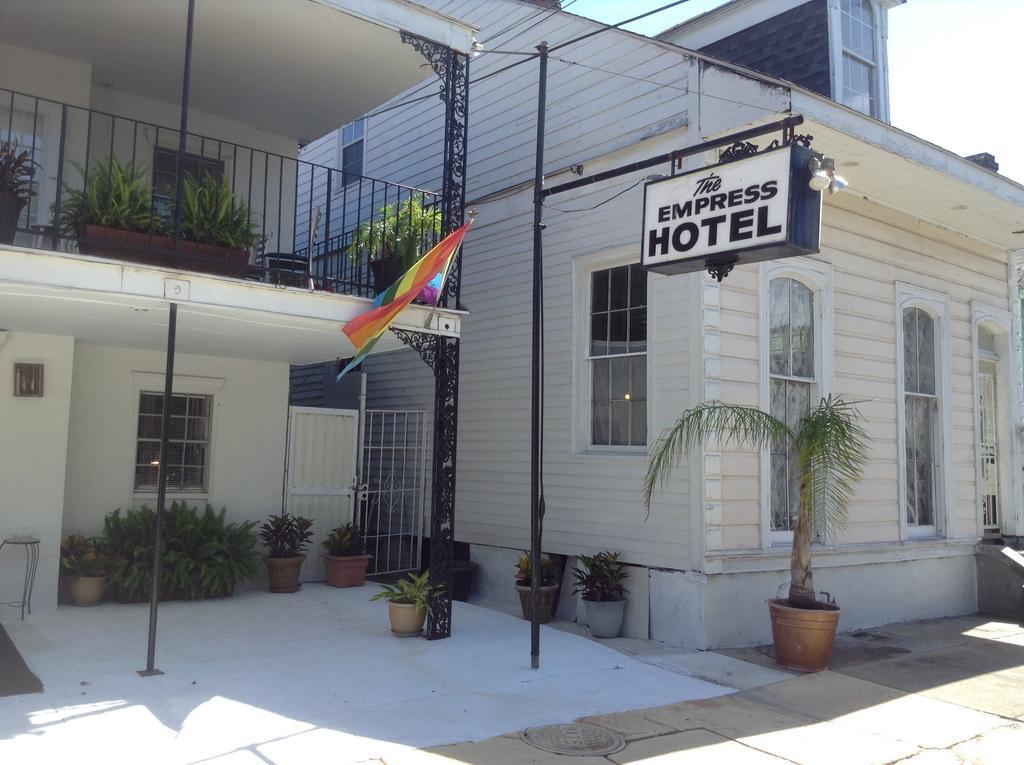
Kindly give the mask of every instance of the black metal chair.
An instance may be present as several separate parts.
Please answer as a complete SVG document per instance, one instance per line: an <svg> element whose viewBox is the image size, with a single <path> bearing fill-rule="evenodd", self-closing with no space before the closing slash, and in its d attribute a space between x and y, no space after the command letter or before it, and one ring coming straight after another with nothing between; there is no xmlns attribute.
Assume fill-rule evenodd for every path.
<svg viewBox="0 0 1024 765"><path fill-rule="evenodd" d="M266 281L275 284L305 288L310 288L310 276L308 256L294 253L274 252L263 254L262 261Z"/></svg>

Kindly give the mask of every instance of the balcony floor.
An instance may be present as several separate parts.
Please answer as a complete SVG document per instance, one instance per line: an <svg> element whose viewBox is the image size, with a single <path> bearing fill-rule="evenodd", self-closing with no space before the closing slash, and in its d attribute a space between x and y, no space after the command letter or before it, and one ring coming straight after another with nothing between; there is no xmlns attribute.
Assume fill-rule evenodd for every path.
<svg viewBox="0 0 1024 765"><path fill-rule="evenodd" d="M529 622L467 603L454 603L453 636L445 640L401 639L389 635L385 604L368 600L376 585L342 590L309 583L293 596L250 591L230 599L161 605L157 666L167 674L145 680L135 674L145 663L148 606L107 604L87 609L67 607L4 625L46 690L42 693L0 699L0 762L194 763L243 765L330 762L340 765L393 755L405 750L483 738L538 724L568 722L580 716L721 695L729 689L642 663L588 639L543 626L541 670L529 669Z"/></svg>

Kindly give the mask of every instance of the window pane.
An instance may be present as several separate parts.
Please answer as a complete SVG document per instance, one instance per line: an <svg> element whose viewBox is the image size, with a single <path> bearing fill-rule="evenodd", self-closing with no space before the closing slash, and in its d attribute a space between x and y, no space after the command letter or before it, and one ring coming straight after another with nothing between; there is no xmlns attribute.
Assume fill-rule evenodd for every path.
<svg viewBox="0 0 1024 765"><path fill-rule="evenodd" d="M933 487L933 464L919 461L916 465L917 477L917 525L933 525L935 521Z"/></svg>
<svg viewBox="0 0 1024 765"><path fill-rule="evenodd" d="M630 296L629 300L630 307L646 306L647 302L647 272L638 264L634 264L629 267L630 279Z"/></svg>
<svg viewBox="0 0 1024 765"><path fill-rule="evenodd" d="M146 465L136 467L135 484L137 490L155 490L157 487L158 467Z"/></svg>
<svg viewBox="0 0 1024 765"><path fill-rule="evenodd" d="M610 360L605 359L592 361L592 400L595 402L607 402L610 398L609 376Z"/></svg>
<svg viewBox="0 0 1024 765"><path fill-rule="evenodd" d="M360 140L344 147L342 157L343 184L347 186L358 181L363 171L363 141Z"/></svg>
<svg viewBox="0 0 1024 765"><path fill-rule="evenodd" d="M790 290L790 317L792 360L791 375L797 377L814 378L813 293L806 286L795 281L791 281Z"/></svg>
<svg viewBox="0 0 1024 765"><path fill-rule="evenodd" d="M617 309L624 309L628 307L628 266L622 266L610 269L610 308L614 310Z"/></svg>
<svg viewBox="0 0 1024 765"><path fill-rule="evenodd" d="M611 434L610 443L614 445L628 445L630 441L629 415L630 411L630 402L623 400L614 400L610 403L611 409Z"/></svg>
<svg viewBox="0 0 1024 765"><path fill-rule="evenodd" d="M936 391L935 378L935 352L934 319L923 311L918 310L919 343L918 348L919 392L934 395Z"/></svg>
<svg viewBox="0 0 1024 765"><path fill-rule="evenodd" d="M629 391L631 400L638 401L645 401L647 397L646 373L647 361L646 356L630 357L630 378Z"/></svg>
<svg viewBox="0 0 1024 765"><path fill-rule="evenodd" d="M203 490L209 447L212 400L211 396L193 396L177 394L171 397L168 449L166 463L168 489ZM159 461L162 395L150 392L140 394L140 411L137 429L139 438L136 453L136 491L150 491L156 488L160 468ZM189 469L187 476L183 468Z"/></svg>
<svg viewBox="0 0 1024 765"><path fill-rule="evenodd" d="M770 334L769 341L770 363L770 373L789 376L790 372L789 296L789 289L790 279L775 279L770 282L769 293L769 316Z"/></svg>
<svg viewBox="0 0 1024 765"><path fill-rule="evenodd" d="M609 425L609 404L606 402L599 402L595 400L592 406L592 443L595 445L608 445L610 436Z"/></svg>
<svg viewBox="0 0 1024 765"><path fill-rule="evenodd" d="M592 315L591 324L591 355L594 356L608 355L608 313L601 313Z"/></svg>
<svg viewBox="0 0 1024 765"><path fill-rule="evenodd" d="M591 299L591 311L594 312L608 311L608 300L609 272L605 270L593 272L591 279L592 284Z"/></svg>
<svg viewBox="0 0 1024 765"><path fill-rule="evenodd" d="M138 443L136 463L139 465L149 465L158 460L159 454L159 441L142 441Z"/></svg>
<svg viewBox="0 0 1024 765"><path fill-rule="evenodd" d="M918 339L917 334L917 309L912 308L904 310L903 317L903 339L904 387L907 392L919 392L919 374L917 360Z"/></svg>
<svg viewBox="0 0 1024 765"><path fill-rule="evenodd" d="M630 444L636 446L642 446L647 444L646 401L633 401L631 405L631 427Z"/></svg>
<svg viewBox="0 0 1024 765"><path fill-rule="evenodd" d="M627 346L627 320L628 312L624 310L620 311L612 311L609 315L609 348L608 352L611 354L621 354L626 352Z"/></svg>
<svg viewBox="0 0 1024 765"><path fill-rule="evenodd" d="M771 527L772 531L790 530L789 520L788 471L789 462L785 453L780 454L774 453L771 456Z"/></svg>
<svg viewBox="0 0 1024 765"><path fill-rule="evenodd" d="M628 346L627 352L641 352L646 351L647 329L647 309L643 307L641 308L634 308L629 311Z"/></svg>
<svg viewBox="0 0 1024 765"><path fill-rule="evenodd" d="M161 417L152 415L140 415L139 419L138 438L159 439L161 426Z"/></svg>
<svg viewBox="0 0 1024 765"><path fill-rule="evenodd" d="M631 359L627 357L615 358L609 360L610 366L611 395L610 397L612 401L626 401L629 393L630 381L630 365Z"/></svg>

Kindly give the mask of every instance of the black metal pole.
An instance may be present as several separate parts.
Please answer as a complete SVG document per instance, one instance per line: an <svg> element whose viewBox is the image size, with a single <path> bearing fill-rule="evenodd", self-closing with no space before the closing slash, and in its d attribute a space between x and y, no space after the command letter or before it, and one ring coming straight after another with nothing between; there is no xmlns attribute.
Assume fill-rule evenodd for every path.
<svg viewBox="0 0 1024 765"><path fill-rule="evenodd" d="M149 676L163 674L155 666L155 656L157 621L160 583L162 522L165 509L167 478L167 457L170 427L170 407L173 388L173 374L175 354L177 305L171 302L169 312L164 389L161 418L161 432L159 452L158 485L157 493L153 564L151 589L147 659L146 669L138 673L143 676Z"/></svg>
<svg viewBox="0 0 1024 765"><path fill-rule="evenodd" d="M176 170L176 181L174 203L173 255L176 259L180 253L180 247L182 211L180 202L183 196L184 179L190 93L190 85L195 6L195 0L188 0L188 10L180 118L179 141Z"/></svg>
<svg viewBox="0 0 1024 765"><path fill-rule="evenodd" d="M534 197L533 280L532 328L531 470L531 668L539 669L540 647L540 589L542 582L541 555L542 527L544 508L542 481L543 404L542 395L543 374L542 313L543 287L542 259L544 154L548 45L543 41L537 48L540 54Z"/></svg>

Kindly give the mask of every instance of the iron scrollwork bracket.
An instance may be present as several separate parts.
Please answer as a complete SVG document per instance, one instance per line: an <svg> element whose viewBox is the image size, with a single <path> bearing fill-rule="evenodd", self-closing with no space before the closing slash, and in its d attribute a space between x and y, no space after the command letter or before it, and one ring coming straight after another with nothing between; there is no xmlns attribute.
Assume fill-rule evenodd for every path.
<svg viewBox="0 0 1024 765"><path fill-rule="evenodd" d="M740 141L731 145L724 150L720 157L720 162L729 162L755 155L759 152L757 145L749 142Z"/></svg>
<svg viewBox="0 0 1024 765"><path fill-rule="evenodd" d="M429 333L410 331L392 327L391 332L404 344L414 350L433 371L437 374L437 352L438 336Z"/></svg>

